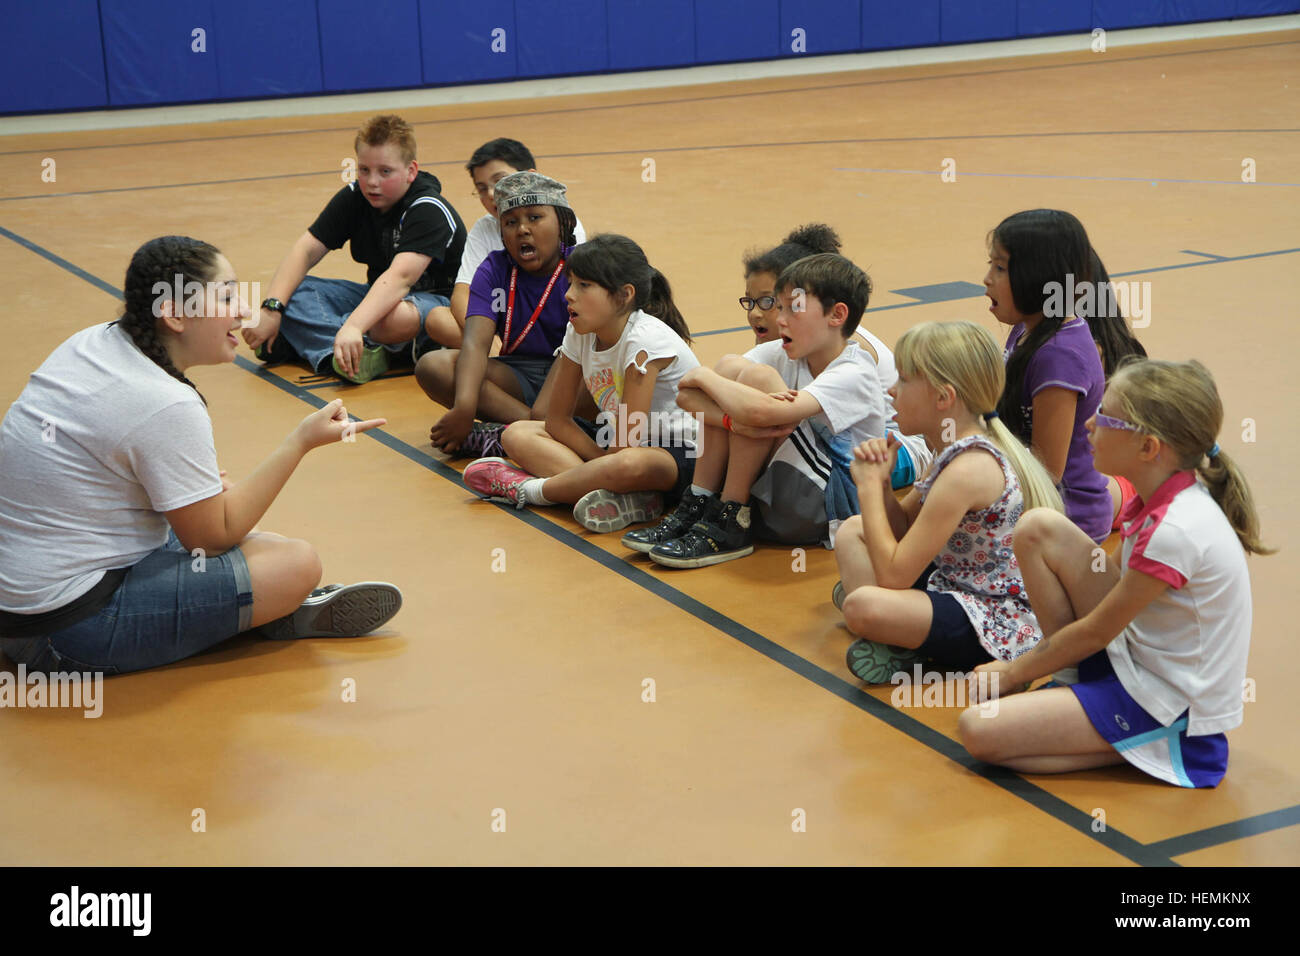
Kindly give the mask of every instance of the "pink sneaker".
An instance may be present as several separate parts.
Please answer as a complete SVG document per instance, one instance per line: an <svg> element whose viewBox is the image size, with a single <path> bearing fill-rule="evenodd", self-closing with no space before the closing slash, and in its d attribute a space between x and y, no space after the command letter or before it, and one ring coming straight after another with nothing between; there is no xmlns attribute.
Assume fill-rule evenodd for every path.
<svg viewBox="0 0 1300 956"><path fill-rule="evenodd" d="M465 484L482 498L502 501L513 504L521 510L526 503L520 490L524 482L535 477L516 467L501 457L484 457L476 460L466 467L463 476Z"/></svg>

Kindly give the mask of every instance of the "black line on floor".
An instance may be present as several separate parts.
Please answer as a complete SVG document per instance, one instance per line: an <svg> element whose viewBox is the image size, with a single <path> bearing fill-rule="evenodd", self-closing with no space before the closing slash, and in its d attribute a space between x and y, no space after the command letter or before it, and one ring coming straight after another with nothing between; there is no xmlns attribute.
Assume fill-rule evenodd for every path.
<svg viewBox="0 0 1300 956"><path fill-rule="evenodd" d="M1224 843L1300 824L1300 805L1293 806L1213 827L1173 837L1147 845L1148 848L1171 858Z"/></svg>
<svg viewBox="0 0 1300 956"><path fill-rule="evenodd" d="M528 509L519 509L496 503L484 503L514 514L516 518L670 603L905 734L930 749L950 759L1098 843L1142 866L1179 866L1161 847L1183 838L1145 845L1110 826L1101 834L1092 830L1093 817L1010 770L981 764L968 754L963 746L905 713L879 700L840 677L834 675L680 591L628 561L613 556L586 539ZM406 458L469 491L458 471L379 428L363 433ZM274 374L266 367L237 355L235 365L317 409L329 403L312 392ZM1 234L121 300L120 290L32 242L0 226ZM1258 818L1250 819L1185 836L1199 840L1195 848L1214 845L1213 835L1223 830L1222 843L1240 837L1233 827ZM1300 822L1298 818L1277 826L1289 826Z"/></svg>

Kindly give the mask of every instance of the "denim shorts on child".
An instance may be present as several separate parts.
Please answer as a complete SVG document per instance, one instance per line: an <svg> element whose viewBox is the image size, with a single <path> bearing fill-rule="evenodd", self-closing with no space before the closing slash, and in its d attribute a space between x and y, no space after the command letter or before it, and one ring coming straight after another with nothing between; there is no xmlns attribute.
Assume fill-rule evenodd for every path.
<svg viewBox="0 0 1300 956"><path fill-rule="evenodd" d="M492 359L507 366L515 376L522 393L522 402L531 408L538 396L554 361L553 357L529 355L504 355Z"/></svg>
<svg viewBox="0 0 1300 956"><path fill-rule="evenodd" d="M1188 715L1186 711L1167 728L1156 720L1129 695L1115 673L1106 650L1103 649L1078 664L1079 682L1070 686L1097 732L1127 761L1148 774L1175 785L1190 788L1211 788L1217 786L1226 772L1228 756L1227 738L1223 733L1195 736L1187 736Z"/></svg>
<svg viewBox="0 0 1300 956"><path fill-rule="evenodd" d="M13 662L25 664L29 672L101 672L109 676L168 664L194 655L250 628L253 598L249 571L244 555L237 547L217 556L196 557L183 548L172 532L166 544L149 554L127 570L124 579L108 601L98 612L70 626L40 637L0 639L0 648Z"/></svg>
<svg viewBox="0 0 1300 956"><path fill-rule="evenodd" d="M315 370L323 374L331 370L335 337L352 312L358 307L371 288L367 285L347 280L318 278L310 275L304 278L288 302L282 319L279 333L293 350ZM433 343L422 327L431 308L450 305L447 297L428 292L409 293L403 300L416 306L421 325L415 340L420 351ZM411 353L410 341L398 344L386 344L384 348L395 353ZM379 344L366 337L365 344L370 347Z"/></svg>

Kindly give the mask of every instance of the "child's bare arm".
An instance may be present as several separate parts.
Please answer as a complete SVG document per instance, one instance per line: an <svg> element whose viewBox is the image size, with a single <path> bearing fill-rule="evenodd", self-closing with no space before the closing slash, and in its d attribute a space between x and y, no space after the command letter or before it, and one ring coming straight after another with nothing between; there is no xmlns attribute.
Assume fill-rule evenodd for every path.
<svg viewBox="0 0 1300 956"><path fill-rule="evenodd" d="M977 671L1002 672L998 692L1005 695L1057 670L1075 665L1108 645L1149 605L1160 597L1170 585L1154 576L1130 569L1088 615L1065 626L1050 636L1043 637L1031 651L1023 654L1013 662L995 662L978 667Z"/></svg>
<svg viewBox="0 0 1300 956"><path fill-rule="evenodd" d="M277 299L284 304L288 302L306 275L330 250L307 230L296 241L277 268L269 287L267 297ZM257 321L242 329L242 337L250 347L255 348L267 342L273 345L280 327L281 313L271 310L261 309L259 301L255 306L259 309Z"/></svg>
<svg viewBox="0 0 1300 956"><path fill-rule="evenodd" d="M402 252L395 256L388 269L378 277L361 302L345 322L345 326L364 334L393 311L424 273L431 260L430 256L412 252Z"/></svg>
<svg viewBox="0 0 1300 956"><path fill-rule="evenodd" d="M908 588L942 549L968 511L986 507L1001 495L1004 485L1001 469L992 457L981 453L967 453L958 456L944 469L901 539L897 537L883 494L862 496L863 535L878 586L899 589ZM888 482L888 465L877 465L874 480L879 484ZM898 506L900 515L906 516L906 508L914 507L913 492Z"/></svg>
<svg viewBox="0 0 1300 956"><path fill-rule="evenodd" d="M590 461L607 453L572 419L579 398L579 390L583 387L581 366L562 354L557 357L557 365L545 421L546 431L557 441L571 449L585 461Z"/></svg>
<svg viewBox="0 0 1300 956"><path fill-rule="evenodd" d="M450 298L450 309L455 320L463 331L465 327L470 288L469 283L457 283Z"/></svg>
<svg viewBox="0 0 1300 956"><path fill-rule="evenodd" d="M821 405L814 396L806 391L797 392L792 400L785 397L779 397L722 376L710 369L696 368L683 378L683 385L696 388L707 394L722 412L739 424L756 428L776 428L788 425L794 425L822 412Z"/></svg>
<svg viewBox="0 0 1300 956"><path fill-rule="evenodd" d="M674 360L669 356L646 363L646 354L643 350L635 357L646 372L640 371L637 364L630 364L624 371L624 386L621 406L618 411L619 417L615 430L615 441L611 443L611 448L636 447L642 443L636 439L648 437L650 412L655 385L660 372ZM619 442L619 438L626 438L626 443Z"/></svg>
<svg viewBox="0 0 1300 956"><path fill-rule="evenodd" d="M1074 429L1079 394L1068 389L1053 387L1043 389L1033 398L1033 427L1031 439L1031 449L1043 464L1055 482L1059 483L1064 473Z"/></svg>

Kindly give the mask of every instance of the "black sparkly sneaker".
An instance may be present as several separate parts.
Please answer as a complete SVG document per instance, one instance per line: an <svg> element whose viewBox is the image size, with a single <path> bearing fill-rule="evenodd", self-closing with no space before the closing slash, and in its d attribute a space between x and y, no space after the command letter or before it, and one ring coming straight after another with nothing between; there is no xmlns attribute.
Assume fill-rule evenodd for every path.
<svg viewBox="0 0 1300 956"><path fill-rule="evenodd" d="M696 495L687 488L675 510L666 516L654 527L636 529L625 534L621 540L623 546L640 553L648 553L656 546L684 535L703 515L709 502L717 502L720 508L720 498L716 495Z"/></svg>
<svg viewBox="0 0 1300 956"><path fill-rule="evenodd" d="M753 552L750 506L736 502L724 502L718 510L710 509L681 537L655 546L649 553L650 558L657 563L672 568L695 568L713 565L747 556Z"/></svg>

